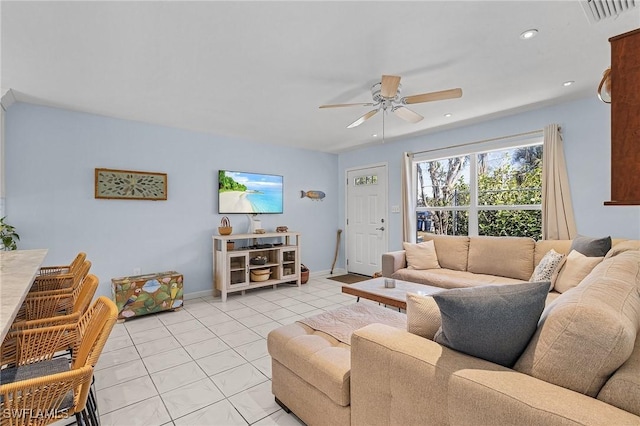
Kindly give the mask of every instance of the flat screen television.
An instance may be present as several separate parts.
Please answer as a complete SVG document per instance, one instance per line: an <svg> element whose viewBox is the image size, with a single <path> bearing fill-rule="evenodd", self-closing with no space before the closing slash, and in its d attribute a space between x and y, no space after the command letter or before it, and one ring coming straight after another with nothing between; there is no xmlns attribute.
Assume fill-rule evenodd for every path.
<svg viewBox="0 0 640 426"><path fill-rule="evenodd" d="M218 179L218 213L223 214L283 214L283 176L223 170L219 170Z"/></svg>

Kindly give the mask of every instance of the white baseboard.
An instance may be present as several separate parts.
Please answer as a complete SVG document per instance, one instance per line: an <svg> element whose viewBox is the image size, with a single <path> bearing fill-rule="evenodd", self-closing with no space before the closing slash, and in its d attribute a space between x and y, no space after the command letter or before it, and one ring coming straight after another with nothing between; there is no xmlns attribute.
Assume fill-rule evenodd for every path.
<svg viewBox="0 0 640 426"><path fill-rule="evenodd" d="M185 300L195 299L197 298L213 296L213 290L204 290L206 291L201 291L189 293L184 293L183 297L184 297Z"/></svg>
<svg viewBox="0 0 640 426"><path fill-rule="evenodd" d="M310 278L324 278L336 276L343 275L347 273L346 269L339 268L341 269L334 269L333 273L332 275L330 270L316 271L310 271ZM183 297L185 301L186 300L195 299L203 297L213 297L213 290L203 290L205 291L200 291L188 293L184 293Z"/></svg>

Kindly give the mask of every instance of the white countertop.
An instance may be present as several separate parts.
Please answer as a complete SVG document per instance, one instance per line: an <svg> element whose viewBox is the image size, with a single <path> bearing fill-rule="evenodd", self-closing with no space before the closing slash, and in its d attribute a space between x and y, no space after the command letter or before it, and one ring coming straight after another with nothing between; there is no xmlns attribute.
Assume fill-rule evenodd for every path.
<svg viewBox="0 0 640 426"><path fill-rule="evenodd" d="M14 320L17 313L23 302L48 251L47 249L30 250L0 251L0 318L1 342L9 331L10 327Z"/></svg>

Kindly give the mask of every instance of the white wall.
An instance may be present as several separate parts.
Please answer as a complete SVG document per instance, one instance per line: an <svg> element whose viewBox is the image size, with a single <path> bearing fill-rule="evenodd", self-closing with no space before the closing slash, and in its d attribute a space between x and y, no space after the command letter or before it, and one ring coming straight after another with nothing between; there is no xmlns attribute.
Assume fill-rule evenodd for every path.
<svg viewBox="0 0 640 426"><path fill-rule="evenodd" d="M337 228L338 192L337 155L266 145L175 129L16 102L6 113L6 214L21 236L20 249L49 248L45 265L69 263L78 251L85 251L93 264L92 271L101 281L98 293L110 295L111 278L132 274L134 268L140 267L143 273L175 269L185 275L185 294L212 290L212 234L217 231L221 216L217 212L217 171L224 169L284 175L284 215L260 215L263 227L272 230L281 224L302 233L302 261L314 272L329 270L332 262ZM94 170L98 167L131 170L164 172L168 174L168 201L108 200L94 199ZM230 215L235 232L246 232L250 223L247 215ZM322 190L328 195L322 202L300 198L300 190Z"/></svg>
<svg viewBox="0 0 640 426"><path fill-rule="evenodd" d="M640 206L604 206L602 202L610 200L610 107L593 97L588 99L566 103L446 131L394 141L388 141L384 144L345 153L339 156L339 172L342 180L345 175L345 169L385 161L389 161L389 206L401 204L400 184L402 151L414 152L542 129L546 124L555 123L561 124L566 159L578 232L584 235L640 239ZM389 250L399 250L402 246L402 220L400 214L389 212ZM340 222L344 224L344 187L340 186Z"/></svg>

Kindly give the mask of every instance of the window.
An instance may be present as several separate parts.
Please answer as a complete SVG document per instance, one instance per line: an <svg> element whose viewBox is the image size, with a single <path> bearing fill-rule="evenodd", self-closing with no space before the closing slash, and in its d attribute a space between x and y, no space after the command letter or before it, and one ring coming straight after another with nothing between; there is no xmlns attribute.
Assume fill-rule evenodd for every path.
<svg viewBox="0 0 640 426"><path fill-rule="evenodd" d="M523 145L490 149L441 158L420 157L414 160L416 180L416 208L417 240L421 241L424 233L452 235L525 236L541 239L541 213L542 141L538 141Z"/></svg>

